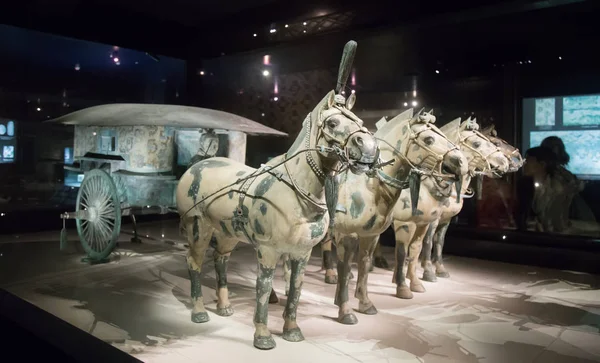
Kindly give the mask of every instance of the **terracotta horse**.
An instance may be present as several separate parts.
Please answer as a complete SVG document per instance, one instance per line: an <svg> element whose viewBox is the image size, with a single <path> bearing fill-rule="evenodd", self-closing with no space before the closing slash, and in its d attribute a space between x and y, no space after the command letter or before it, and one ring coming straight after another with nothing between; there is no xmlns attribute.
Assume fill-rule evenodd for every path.
<svg viewBox="0 0 600 363"><path fill-rule="evenodd" d="M467 171L467 160L462 154L433 123L436 118L429 113L419 112L416 116L411 109L384 123L376 133L380 146L382 159L395 161L378 171L375 178L345 172L340 174L333 232L338 255L337 276L327 255L331 251L327 245L323 246L326 271L326 282L330 278L337 278L337 289L334 303L339 306L338 320L345 324L355 324L357 320L350 307L348 295L348 283L350 272L350 263L355 252L360 251L359 260L367 263L358 265L362 268L368 265L379 236L392 222L391 215L395 205L403 190L410 187L413 194L418 195L419 181L421 175L434 175L440 182L449 187ZM366 314L375 314L377 310L367 295L367 272L359 269L359 277L355 296L359 299L359 312ZM415 198L412 211L418 212ZM290 274L285 273L286 281Z"/></svg>
<svg viewBox="0 0 600 363"><path fill-rule="evenodd" d="M275 167L267 166L255 169L230 159L218 157L206 159L195 164L182 176L176 191L177 206L181 217L182 232L186 232L190 246L187 259L191 282L193 307L192 321L202 323L210 320L203 301L201 286L201 269L204 256L214 232L216 243L214 258L217 281L217 314L224 316L232 315L233 311L228 295L226 271L229 256L240 240L253 245L257 251L258 271L256 286L256 298L254 347L261 349L273 349L276 344L267 326L268 314L268 300L272 287L273 274L278 260L282 254L289 254L291 262L291 281L290 296L284 311L283 339L298 342L304 338L296 322L296 312L300 296L305 267L312 249L326 234L329 221L324 195L324 183L329 174L340 167L341 161L348 162L355 173L364 172L375 163L379 152L376 140L362 125L362 121L350 111L355 99L353 94L348 100L332 91L320 102L304 121L302 130L286 155L286 162ZM338 81L338 91L346 83Z"/></svg>
<svg viewBox="0 0 600 363"><path fill-rule="evenodd" d="M467 159L469 172L463 174L456 190L449 188L444 189L435 179L429 176L425 176L421 178L422 186L418 195L419 203L419 214L411 213L408 207L415 196L404 193L395 207L393 215L396 244L396 264L393 276L393 282L397 284L396 296L400 298L409 299L413 297L412 292L425 292L425 288L416 275L417 260L421 251L422 243L430 227L435 231L442 213L454 203L462 203L462 196L469 184L471 176L480 173L505 173L508 169L508 162L506 158L494 144L486 137L478 132L478 124L473 120L469 119L462 123L459 118L440 128L448 138L452 142L458 146ZM405 278L410 279L410 288L406 283ZM403 270L406 263L406 272Z"/></svg>
<svg viewBox="0 0 600 363"><path fill-rule="evenodd" d="M424 270L422 280L431 282L435 282L437 277L447 278L449 275L443 264L443 259L442 254L446 233L452 218L456 216L461 210L463 205L462 200L458 203L455 198L450 198L450 205L444 208L438 221L431 224L423 241L422 252L420 256L421 264ZM497 147L508 162L508 173L516 172L520 169L524 162L519 150L502 139L497 137L494 126L492 125L481 132L493 144ZM479 175L495 178L500 177L504 174L498 169L492 173L488 172ZM469 185L469 176L463 183L464 188ZM467 189L463 189L462 194L467 193ZM435 273L433 268L435 265Z"/></svg>

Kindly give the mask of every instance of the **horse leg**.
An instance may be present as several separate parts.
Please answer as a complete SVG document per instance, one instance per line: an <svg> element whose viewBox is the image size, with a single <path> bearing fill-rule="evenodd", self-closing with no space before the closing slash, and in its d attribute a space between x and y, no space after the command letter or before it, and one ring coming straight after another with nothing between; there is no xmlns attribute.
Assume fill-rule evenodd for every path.
<svg viewBox="0 0 600 363"><path fill-rule="evenodd" d="M276 344L267 326L268 320L268 302L272 289L272 283L276 266L280 256L274 249L260 246L257 250L258 262L258 271L256 283L256 307L254 317L255 332L254 337L254 346L259 349L264 350L274 349Z"/></svg>
<svg viewBox="0 0 600 363"><path fill-rule="evenodd" d="M380 243L378 243L374 251L374 255L373 264L374 266L379 268L388 269L389 265L387 261L383 255L381 251L381 247Z"/></svg>
<svg viewBox="0 0 600 363"><path fill-rule="evenodd" d="M445 237L447 230L449 226L449 222L445 222L439 226L435 234L434 239L434 244L433 251L432 262L436 269L435 273L437 277L444 278L450 277L443 264L443 257L442 253L445 242Z"/></svg>
<svg viewBox="0 0 600 363"><path fill-rule="evenodd" d="M290 279L289 255L287 254L282 254L283 266L284 273L285 289L285 293L286 297L288 295ZM269 297L269 304L277 304L279 303L279 299L274 289L272 287L271 293Z"/></svg>
<svg viewBox="0 0 600 363"><path fill-rule="evenodd" d="M407 277L410 281L410 291L415 292L422 293L426 291L426 290L419 278L418 278L416 269L418 264L418 258L422 248L422 243L428 228L430 224L416 226L416 231L412 240L409 246L407 257L408 264L407 273Z"/></svg>
<svg viewBox="0 0 600 363"><path fill-rule="evenodd" d="M332 238L325 240L321 242L322 258L322 268L325 269L325 283L330 284L336 284L338 280L336 272L334 269L333 254L332 250L333 240L333 235Z"/></svg>
<svg viewBox="0 0 600 363"><path fill-rule="evenodd" d="M408 224L400 221L394 221L394 229L396 242L395 249L395 254L396 264L393 275L393 283L397 284L396 297L404 299L412 299L413 295L406 283L404 267L408 250L408 246L415 232L415 226L412 222Z"/></svg>
<svg viewBox="0 0 600 363"><path fill-rule="evenodd" d="M191 221L186 223L186 229L188 236L189 248L187 256L187 261L191 284L191 295L193 306L191 320L196 323L204 323L210 320L209 316L204 306L201 281L202 276L201 269L204 257L213 233L213 228L205 224L202 224L198 216L194 216Z"/></svg>
<svg viewBox="0 0 600 363"><path fill-rule="evenodd" d="M291 260L289 254L285 254L283 257L283 268L284 272L285 288L285 296L289 296L290 287L291 281Z"/></svg>
<svg viewBox="0 0 600 363"><path fill-rule="evenodd" d="M435 234L436 236L436 231L439 221L435 221L430 224L423 240L422 249L420 256L421 265L424 270L422 280L432 282L436 282L437 278L434 271L431 259L432 250L433 246L433 238Z"/></svg>
<svg viewBox="0 0 600 363"><path fill-rule="evenodd" d="M216 313L221 316L231 316L234 312L233 308L229 300L229 295L227 283L227 267L229 258L235 247L238 243L238 239L225 239L222 237L217 238L215 237L217 242L213 257L216 275L216 279L217 307Z"/></svg>
<svg viewBox="0 0 600 363"><path fill-rule="evenodd" d="M348 288L350 265L357 246L357 241L354 237L344 236L336 245L336 247L338 258L337 268L338 278L335 296L334 304L339 307L338 316L338 321L343 324L350 325L356 324L358 321L349 304Z"/></svg>
<svg viewBox="0 0 600 363"><path fill-rule="evenodd" d="M368 292L367 288L368 284L369 267L373 265L371 262L373 253L378 243L378 236L376 237L372 237L360 238L359 243L358 279L354 296L359 299L359 312L369 315L373 315L377 314L377 310L368 296Z"/></svg>
<svg viewBox="0 0 600 363"><path fill-rule="evenodd" d="M284 323L282 338L291 342L299 342L304 340L304 337L296 321L296 315L302 288L303 280L305 269L311 255L310 251L302 257L290 257L291 280L287 302L283 315Z"/></svg>

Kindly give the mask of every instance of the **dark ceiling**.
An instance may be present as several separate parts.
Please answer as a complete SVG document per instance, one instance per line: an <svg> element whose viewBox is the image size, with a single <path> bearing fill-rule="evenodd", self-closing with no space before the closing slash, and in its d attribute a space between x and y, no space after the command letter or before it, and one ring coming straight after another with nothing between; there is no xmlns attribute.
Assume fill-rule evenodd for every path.
<svg viewBox="0 0 600 363"><path fill-rule="evenodd" d="M276 45L283 42L298 41L325 33L343 30L365 30L381 27L440 19L461 20L455 16L471 9L471 16L482 16L486 13L518 12L579 2L584 0L545 0L541 1L525 0L510 1L504 0L420 0L416 1L384 0L179 0L19 0L2 9L0 16L1 23L82 39L88 40L186 59L196 59L212 57ZM292 28L284 29L282 24L296 24L297 34L289 34ZM303 21L311 22L308 28L302 28ZM271 33L270 28L277 28L279 32Z"/></svg>
<svg viewBox="0 0 600 363"><path fill-rule="evenodd" d="M589 0L452 0L414 0L410 1L394 0L163 0L19 0L4 8L0 14L1 23L87 40L185 59L200 59L264 48L286 43L308 41L322 35L343 31L351 36L360 32L376 31L382 28L409 26L416 27L430 27L445 23L459 23L475 19L493 18L498 16L531 12L542 9L553 9L558 15L562 6L572 4L598 8L599 1ZM481 39L491 45L495 41L502 41L504 29L493 38ZM572 27L578 20L574 17L564 27Z"/></svg>

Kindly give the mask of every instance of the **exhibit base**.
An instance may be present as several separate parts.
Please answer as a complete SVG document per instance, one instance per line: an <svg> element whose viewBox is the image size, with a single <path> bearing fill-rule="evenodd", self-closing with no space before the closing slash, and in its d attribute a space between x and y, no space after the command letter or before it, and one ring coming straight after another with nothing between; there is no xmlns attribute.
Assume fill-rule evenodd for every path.
<svg viewBox="0 0 600 363"><path fill-rule="evenodd" d="M224 317L216 316L215 276L212 259L212 249L208 251L203 268L205 272L202 289L210 321L201 325L190 322L190 285L185 258L185 243L178 234L176 220L138 226L144 244L130 244L130 235L123 233L109 263L91 266L80 262L82 256L76 253L61 253L58 248L59 231L34 235L0 236L0 287L43 310L80 333L79 337L67 339L74 347L84 347L90 358L101 358L106 362L117 362L117 358L101 357L84 338L93 339L116 351L146 362L207 362L214 361L325 362L329 363L346 362L596 362L600 361L600 289L600 277L584 273L494 262L451 256L444 262L451 278L440 279L435 283L423 282L427 292L415 295L411 301L396 298L391 271L377 268L369 276L369 295L379 312L375 315L356 314L359 324L350 326L337 323L338 308L332 303L336 285L325 284L319 251L315 250L307 270L297 318L306 340L297 344L280 339L283 325L282 312L286 301L281 266L277 272L274 284L281 302L269 306L269 325L278 347L270 351L259 351L253 347L256 262L252 247L240 244L230 259L228 281L234 316ZM27 316L25 328L49 333L60 332L33 313L2 308L4 314ZM353 296L356 280L350 282L351 305L356 309L359 303ZM392 267L394 260L388 247L382 249ZM77 241L77 235L69 234L69 241Z"/></svg>

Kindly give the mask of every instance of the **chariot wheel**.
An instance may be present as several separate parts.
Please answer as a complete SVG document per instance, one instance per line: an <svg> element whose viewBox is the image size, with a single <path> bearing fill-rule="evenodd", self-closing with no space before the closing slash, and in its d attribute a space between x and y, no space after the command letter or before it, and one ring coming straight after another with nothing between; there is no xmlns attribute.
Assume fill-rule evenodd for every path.
<svg viewBox="0 0 600 363"><path fill-rule="evenodd" d="M76 219L76 224L81 243L90 260L97 261L102 260L109 256L115 247L120 233L121 221L121 206L116 186L111 177L106 171L95 169L86 173L78 193L76 201L76 213L82 217Z"/></svg>

